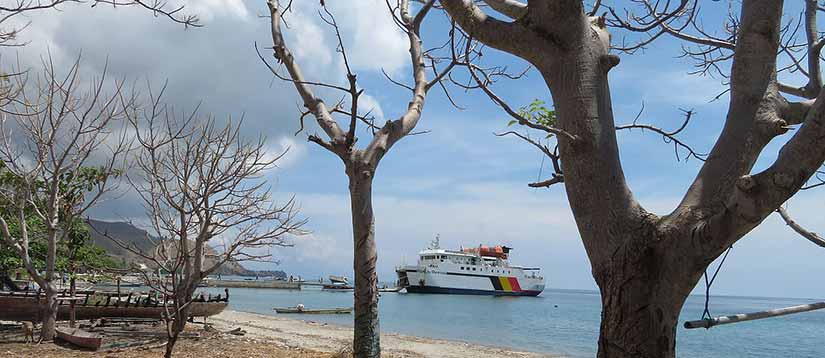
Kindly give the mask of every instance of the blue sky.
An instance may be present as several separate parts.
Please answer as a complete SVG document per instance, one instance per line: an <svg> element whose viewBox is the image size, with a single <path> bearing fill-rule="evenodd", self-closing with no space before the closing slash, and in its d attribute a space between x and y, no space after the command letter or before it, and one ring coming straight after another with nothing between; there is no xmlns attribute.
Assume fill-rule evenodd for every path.
<svg viewBox="0 0 825 358"><path fill-rule="evenodd" d="M107 58L112 74L142 83L169 80L168 101L185 110L203 99L204 109L220 116L246 114L245 131L249 136L265 135L272 151L291 150L279 167L267 176L283 200L295 194L312 234L294 239L294 248L274 250L280 269L310 277L351 273L352 245L346 179L340 159L304 139L318 129L311 124L297 137L299 104L292 88L272 78L254 53L253 42L267 46L269 37L264 1L212 0L190 2L189 10L199 14L207 27L187 30L139 10L65 6L62 11L31 15L32 26L22 35L32 43L18 50L4 50L3 62L19 59L23 65L35 66L47 49L59 64L66 64L82 51L85 73L98 74ZM430 133L405 138L383 159L375 179L374 188L380 279L394 280L393 266L414 261L416 253L438 233L444 247L502 244L515 247L513 262L543 267L551 288L596 289L562 186L533 190L525 185L537 178L542 160L538 151L514 138L498 138L492 133L506 128L507 116L481 93L452 92L465 111L455 110L438 90L430 93L419 128ZM687 75L693 64L679 56L679 42L664 38L653 48L635 55L621 55L621 64L609 74L617 124L631 122L644 102L645 110L640 121L671 128L681 123L680 107L697 112L683 138L703 153L710 150L724 122L728 97L709 103L723 88L719 79ZM819 272L825 269L825 251L798 237L784 226L778 216L772 216L735 246L714 288L718 294L803 297L825 297L825 285ZM380 118L396 118L406 107L409 94L386 81L379 71L383 67L397 79L410 80L405 40L392 26L382 0L327 0L340 23L359 80ZM672 146L653 133L619 132L618 136L624 169L633 192L648 210L665 215L676 205L698 171L700 161L676 161ZM317 19L317 1L297 2L289 20L288 41L309 79L345 82L330 30ZM538 73L529 72L525 79L499 84L495 90L516 107L537 99L548 100L549 94ZM789 210L799 222L814 230L822 230L822 190L802 193L789 202ZM102 219L131 219L139 223L143 213L136 198L129 194L101 205L92 215ZM443 14L433 13L424 38L432 47L445 39L447 27ZM485 62L520 69L527 65L509 55L487 50ZM771 162L784 138L779 138L764 154L757 169ZM723 14L726 4L711 5L706 23ZM273 268L273 264L253 264L257 268ZM362 143L369 141L369 134L361 131ZM614 42L624 34L614 32Z"/></svg>

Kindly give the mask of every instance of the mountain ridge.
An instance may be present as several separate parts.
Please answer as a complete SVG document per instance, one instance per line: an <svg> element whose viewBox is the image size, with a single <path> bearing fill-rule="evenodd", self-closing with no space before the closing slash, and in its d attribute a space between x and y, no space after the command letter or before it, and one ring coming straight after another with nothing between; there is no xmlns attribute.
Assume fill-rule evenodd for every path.
<svg viewBox="0 0 825 358"><path fill-rule="evenodd" d="M112 237L125 244L142 252L151 252L161 240L151 235L145 230L139 228L128 222L120 221L108 221L93 219L87 221L90 226L91 236L93 244L105 250L108 256L126 265L132 265L143 264L149 266L149 262L145 259L115 242ZM249 270L236 261L230 261L223 264L214 274L219 275L252 276L272 276L286 278L286 273L280 270ZM208 247L212 252L216 252L214 248Z"/></svg>

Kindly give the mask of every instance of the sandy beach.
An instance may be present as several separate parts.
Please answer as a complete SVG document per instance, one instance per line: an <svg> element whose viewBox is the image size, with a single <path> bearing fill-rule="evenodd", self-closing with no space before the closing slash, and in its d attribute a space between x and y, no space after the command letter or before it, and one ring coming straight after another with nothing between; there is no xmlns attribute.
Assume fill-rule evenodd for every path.
<svg viewBox="0 0 825 358"><path fill-rule="evenodd" d="M189 324L185 331L191 336L180 340L175 349L175 358L200 358L207 356L214 358L260 357L275 358L351 358L350 348L353 331L349 327L296 319L234 311L225 311L208 319L209 327L199 324ZM115 331L131 330L135 332L122 336L114 332L105 339L110 343L117 341L142 341L145 333L152 332L157 337L151 343L145 342L129 348L104 348L96 352L83 350L60 341L43 344L25 344L15 322L4 322L0 331L0 356L7 357L77 358L108 357L131 358L162 357L164 340L163 325L147 325L131 327L115 327ZM382 356L389 358L545 358L553 355L524 352L463 342L434 339L390 333L383 333L381 338ZM137 334L137 338L127 338Z"/></svg>
<svg viewBox="0 0 825 358"><path fill-rule="evenodd" d="M350 345L353 333L352 328L324 323L234 311L225 311L221 314L209 318L208 322L214 325L219 331L228 331L239 327L247 332L246 337L268 339L286 347L307 349L322 352L339 352ZM381 338L382 352L392 357L407 358L499 358L503 357L528 358L552 357L548 355L517 351L462 342L434 339L390 333L382 333Z"/></svg>

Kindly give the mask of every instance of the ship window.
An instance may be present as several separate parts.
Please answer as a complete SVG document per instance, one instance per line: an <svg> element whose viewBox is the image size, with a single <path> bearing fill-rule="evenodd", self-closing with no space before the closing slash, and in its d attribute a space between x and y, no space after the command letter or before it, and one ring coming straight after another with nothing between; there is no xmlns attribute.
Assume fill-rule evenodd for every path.
<svg viewBox="0 0 825 358"><path fill-rule="evenodd" d="M476 271L476 269L474 266L472 270L475 271Z"/></svg>

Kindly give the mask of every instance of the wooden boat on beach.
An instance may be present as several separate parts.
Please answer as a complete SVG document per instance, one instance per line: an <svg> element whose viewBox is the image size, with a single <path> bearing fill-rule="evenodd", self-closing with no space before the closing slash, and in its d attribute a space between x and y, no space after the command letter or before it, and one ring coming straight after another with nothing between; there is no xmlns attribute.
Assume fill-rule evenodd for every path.
<svg viewBox="0 0 825 358"><path fill-rule="evenodd" d="M151 299L147 296L125 296L125 299L113 293L96 293L107 298L103 301L90 299L95 293L90 291L70 299L64 295L58 298L58 320L68 320L70 316L70 301L74 301L76 319L80 320L110 317L123 317L157 319L162 318L166 310L163 303ZM41 312L46 303L45 296L34 292L0 292L0 320L21 321L39 321L41 317ZM191 317L209 317L220 313L228 306L228 297L196 299L191 304Z"/></svg>
<svg viewBox="0 0 825 358"><path fill-rule="evenodd" d="M274 308L275 311L280 314L351 314L353 309L354 308L341 308L319 309L308 309L296 307L291 307L289 308Z"/></svg>
<svg viewBox="0 0 825 358"><path fill-rule="evenodd" d="M76 328L57 327L55 330L57 338L80 347L96 350L100 348L102 344L103 336L95 333L89 332Z"/></svg>

